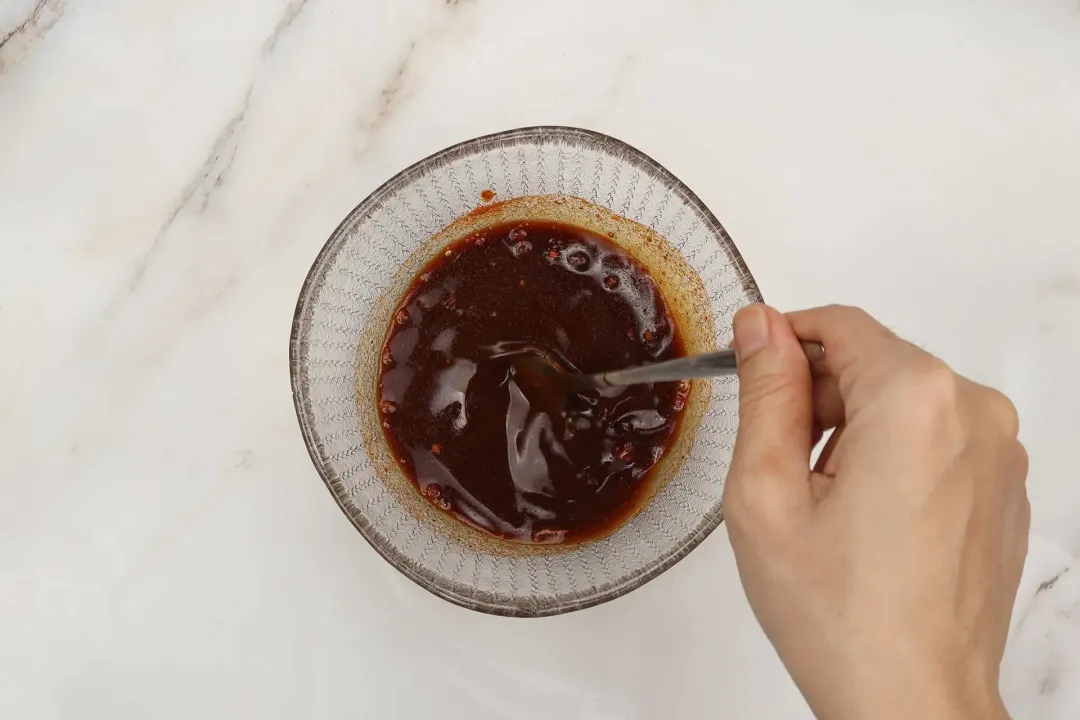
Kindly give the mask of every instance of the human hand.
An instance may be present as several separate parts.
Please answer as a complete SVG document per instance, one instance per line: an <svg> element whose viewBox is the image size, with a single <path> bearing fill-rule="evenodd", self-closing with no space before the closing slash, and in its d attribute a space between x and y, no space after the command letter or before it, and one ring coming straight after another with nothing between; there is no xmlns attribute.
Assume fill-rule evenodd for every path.
<svg viewBox="0 0 1080 720"><path fill-rule="evenodd" d="M744 588L758 620L817 717L826 720L913 718L932 720L1007 718L998 690L999 668L1026 550L1030 513L1025 487L1027 454L1017 439L1017 412L1005 395L957 375L941 361L900 339L859 309L835 306L787 314L759 305L743 309L735 318L735 342L740 361L740 428L724 497L725 517ZM823 343L825 366L812 372L796 338ZM836 427L812 472L809 463L812 446L821 430Z"/></svg>

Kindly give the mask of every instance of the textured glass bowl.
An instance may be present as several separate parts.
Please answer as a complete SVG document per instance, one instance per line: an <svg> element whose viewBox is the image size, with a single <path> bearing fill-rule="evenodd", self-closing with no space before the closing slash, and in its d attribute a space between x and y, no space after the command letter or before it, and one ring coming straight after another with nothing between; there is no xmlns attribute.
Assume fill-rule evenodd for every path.
<svg viewBox="0 0 1080 720"><path fill-rule="evenodd" d="M700 282L703 307L716 331L709 344L727 346L734 313L745 304L761 300L758 289L726 231L693 192L657 162L623 142L595 132L561 126L517 129L471 140L439 152L402 171L357 206L335 230L316 259L301 290L291 334L290 365L295 407L310 457L337 502L366 540L391 564L427 590L454 603L483 612L517 616L544 616L585 608L617 597L651 580L686 555L722 521L722 494L738 424L736 380L717 380L703 401L703 413L680 466L639 513L609 537L573 547L545 546L538 553L492 541L477 543L452 531L395 488L381 434L370 431L375 410L367 389L375 386L378 363L367 356L377 352L385 327L372 329L380 305L396 302L405 269L429 256L431 237L477 207L483 190L494 190L498 199L555 194L583 198L665 236Z"/></svg>

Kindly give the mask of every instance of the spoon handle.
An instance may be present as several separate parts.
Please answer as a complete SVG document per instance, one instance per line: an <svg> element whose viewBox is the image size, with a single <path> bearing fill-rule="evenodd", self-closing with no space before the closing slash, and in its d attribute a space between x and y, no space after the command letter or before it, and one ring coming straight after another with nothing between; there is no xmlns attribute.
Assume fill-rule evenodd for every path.
<svg viewBox="0 0 1080 720"><path fill-rule="evenodd" d="M737 370L736 354L734 348L720 351L684 357L653 364L608 372L593 376L600 385L615 385L619 386L725 376L735 374ZM824 356L824 347L818 342L801 342L802 348L811 364L812 369L820 364Z"/></svg>

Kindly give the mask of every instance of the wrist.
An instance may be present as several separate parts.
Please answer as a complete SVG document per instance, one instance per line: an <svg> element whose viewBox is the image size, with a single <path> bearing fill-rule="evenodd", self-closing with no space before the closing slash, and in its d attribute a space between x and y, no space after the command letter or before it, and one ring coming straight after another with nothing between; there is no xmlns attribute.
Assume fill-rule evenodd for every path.
<svg viewBox="0 0 1080 720"><path fill-rule="evenodd" d="M980 678L967 678L949 677L944 673L932 678L920 673L913 677L895 668L885 683L875 683L866 678L858 684L857 701L847 706L855 712L822 715L820 720L911 720L916 717L922 720L1011 720L1002 700L996 684L984 681Z"/></svg>

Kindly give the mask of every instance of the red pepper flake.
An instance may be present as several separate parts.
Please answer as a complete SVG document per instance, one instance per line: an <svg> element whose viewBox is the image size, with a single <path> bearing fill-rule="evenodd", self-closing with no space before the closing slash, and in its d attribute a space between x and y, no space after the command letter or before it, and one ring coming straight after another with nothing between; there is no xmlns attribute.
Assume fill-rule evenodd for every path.
<svg viewBox="0 0 1080 720"><path fill-rule="evenodd" d="M603 280L605 287L612 290L618 287L619 283L618 277L614 275L606 275Z"/></svg>
<svg viewBox="0 0 1080 720"><path fill-rule="evenodd" d="M554 250L549 250L547 254L549 258L556 258L558 257L558 253Z"/></svg>
<svg viewBox="0 0 1080 720"><path fill-rule="evenodd" d="M409 319L409 315L405 309L399 309L395 315L395 319L398 325L402 325L406 324Z"/></svg>
<svg viewBox="0 0 1080 720"><path fill-rule="evenodd" d="M490 189L485 189L481 191L480 195L482 202L487 203L491 202L495 198L496 194L494 190Z"/></svg>
<svg viewBox="0 0 1080 720"><path fill-rule="evenodd" d="M630 462L633 460L635 453L635 447L630 443L625 443L619 447L613 452L616 459L622 462Z"/></svg>
<svg viewBox="0 0 1080 720"><path fill-rule="evenodd" d="M523 280L519 280L519 286L523 286L525 285L525 281L522 279Z"/></svg>
<svg viewBox="0 0 1080 720"><path fill-rule="evenodd" d="M441 453L442 448L440 444L437 443L432 445L430 449L432 453L437 455Z"/></svg>
<svg viewBox="0 0 1080 720"><path fill-rule="evenodd" d="M646 330L643 334L643 339L647 342L651 341L653 338L653 334L650 330Z"/></svg>

